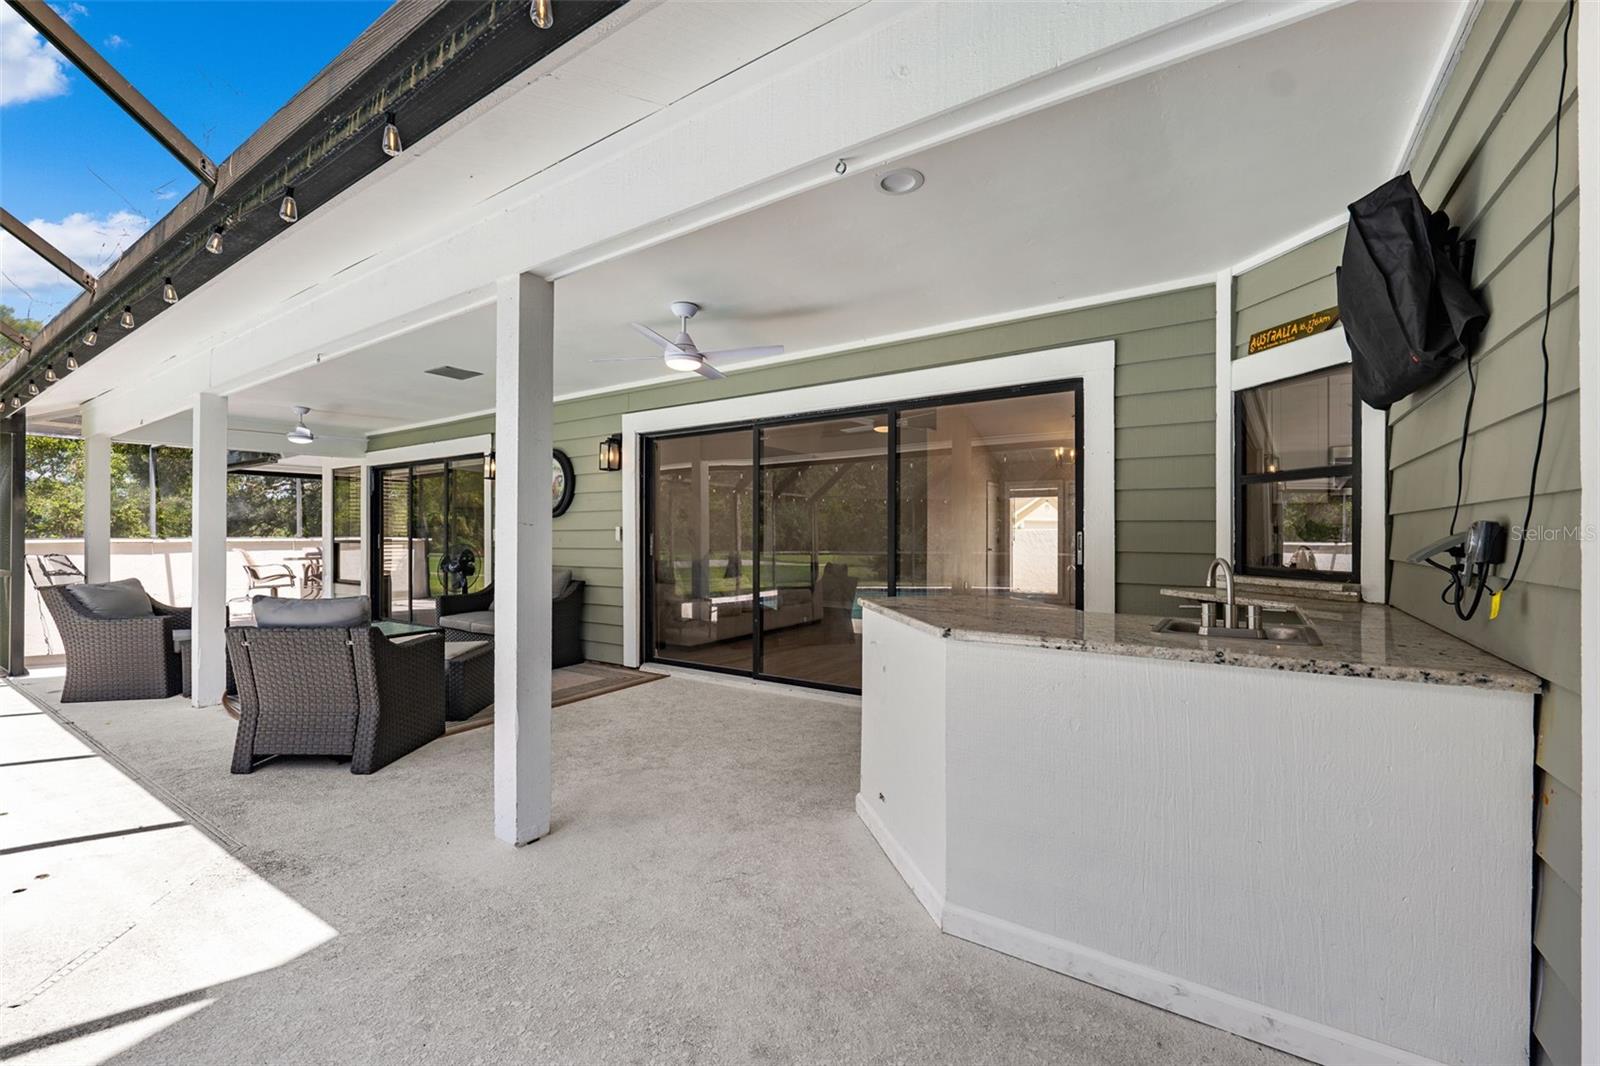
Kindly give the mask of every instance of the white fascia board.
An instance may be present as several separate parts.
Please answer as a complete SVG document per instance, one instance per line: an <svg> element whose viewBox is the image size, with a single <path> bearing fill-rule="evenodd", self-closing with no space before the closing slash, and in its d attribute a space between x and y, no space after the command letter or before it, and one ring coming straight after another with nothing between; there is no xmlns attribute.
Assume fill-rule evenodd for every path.
<svg viewBox="0 0 1600 1066"><path fill-rule="evenodd" d="M478 302L494 278L529 271L546 275L659 240L833 180L835 161L845 155L862 165L975 131L1321 13L1337 1L1243 5L1190 0L1166 4L871 4L849 12L774 54L475 205L469 218L439 216L449 233L358 263L222 336L189 343L169 333L163 354L179 353L162 374L99 399L107 425L171 413L171 399L205 387L230 392L357 347L424 309L473 293ZM500 122L536 108L538 84L483 118ZM340 233L335 210L323 209L295 228ZM715 159L716 166L683 166L685 159ZM211 357L204 370L187 365Z"/></svg>

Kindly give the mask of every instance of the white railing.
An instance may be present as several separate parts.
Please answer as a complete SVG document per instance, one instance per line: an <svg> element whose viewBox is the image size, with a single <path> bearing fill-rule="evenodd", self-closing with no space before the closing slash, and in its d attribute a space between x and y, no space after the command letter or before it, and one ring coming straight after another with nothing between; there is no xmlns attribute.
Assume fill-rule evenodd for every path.
<svg viewBox="0 0 1600 1066"><path fill-rule="evenodd" d="M155 600L176 606L191 606L191 540L185 539L114 539L111 545L111 579L137 578ZM230 538L227 571L227 599L243 601L249 596L249 581L238 548L249 552L256 564L287 562L297 579L294 590L281 590L280 595L299 596L303 588L305 564L290 560L322 545L319 538ZM31 662L46 662L60 658L63 644L30 580L26 584L24 593L25 659ZM83 565L83 543L81 539L31 539L26 542L27 556L58 554L67 556L81 569Z"/></svg>

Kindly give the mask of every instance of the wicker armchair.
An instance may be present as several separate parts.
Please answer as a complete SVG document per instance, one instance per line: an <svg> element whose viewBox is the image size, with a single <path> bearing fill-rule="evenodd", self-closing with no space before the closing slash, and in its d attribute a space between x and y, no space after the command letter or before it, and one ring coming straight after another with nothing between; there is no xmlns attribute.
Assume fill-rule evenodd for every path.
<svg viewBox="0 0 1600 1066"><path fill-rule="evenodd" d="M68 591L74 586L41 586L36 590L52 616L63 641L66 666L61 702L171 698L182 690L181 662L173 642L173 631L190 627L190 609L173 607L151 600L153 615L109 620L91 613Z"/></svg>
<svg viewBox="0 0 1600 1066"><path fill-rule="evenodd" d="M442 735L445 727L444 638L436 633L394 641L365 625L353 628L276 628L232 627L227 631L228 646L238 685L240 717L231 772L250 774L260 760L276 755L325 755L350 757L352 774L370 774Z"/></svg>

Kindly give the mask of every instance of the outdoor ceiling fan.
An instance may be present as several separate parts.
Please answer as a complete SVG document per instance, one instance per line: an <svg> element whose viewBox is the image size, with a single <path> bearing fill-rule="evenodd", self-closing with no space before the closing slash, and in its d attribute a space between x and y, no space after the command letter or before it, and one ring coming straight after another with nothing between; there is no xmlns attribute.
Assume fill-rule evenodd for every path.
<svg viewBox="0 0 1600 1066"><path fill-rule="evenodd" d="M670 303L670 311L680 319L680 331L675 341L638 322L631 323L632 328L661 348L660 357L672 370L697 373L708 379L719 379L725 376L710 361L743 358L755 358L781 354L784 350L782 345L751 346L702 352L687 331L687 322L701 310L700 305L685 300ZM650 355L595 359L591 362L617 362L650 361L656 358Z"/></svg>

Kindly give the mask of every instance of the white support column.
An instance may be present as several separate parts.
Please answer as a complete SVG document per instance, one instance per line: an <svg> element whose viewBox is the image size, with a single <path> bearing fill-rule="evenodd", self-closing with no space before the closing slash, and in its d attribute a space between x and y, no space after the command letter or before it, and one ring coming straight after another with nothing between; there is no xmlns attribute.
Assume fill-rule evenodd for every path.
<svg viewBox="0 0 1600 1066"><path fill-rule="evenodd" d="M1237 564L1238 560L1233 558L1233 476L1233 393L1232 389L1233 337L1233 297L1234 275L1230 269L1218 272L1215 286L1215 516L1216 556Z"/></svg>
<svg viewBox="0 0 1600 1066"><path fill-rule="evenodd" d="M321 549L323 557L323 581L322 598L332 598L334 594L334 567L336 547L333 526L334 492L333 461L324 461L322 470L321 513Z"/></svg>
<svg viewBox="0 0 1600 1066"><path fill-rule="evenodd" d="M549 829L551 800L551 511L549 467L553 445L553 287L547 280L524 274L499 280L496 295L496 407L495 620L497 653L495 657L494 832L499 839L519 846L542 837Z"/></svg>
<svg viewBox="0 0 1600 1066"><path fill-rule="evenodd" d="M95 434L87 437L85 443L85 491L83 517L84 523L84 572L87 581L93 583L111 580L110 567L111 516L110 495L111 463L111 438L107 435Z"/></svg>
<svg viewBox="0 0 1600 1066"><path fill-rule="evenodd" d="M226 561L227 557L226 521L227 397L204 393L195 397L193 412L191 569L192 687L194 706L203 707L219 704L225 691L225 630L227 623Z"/></svg>

